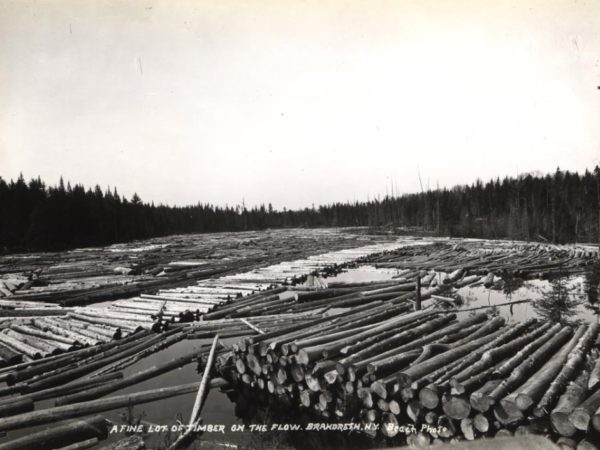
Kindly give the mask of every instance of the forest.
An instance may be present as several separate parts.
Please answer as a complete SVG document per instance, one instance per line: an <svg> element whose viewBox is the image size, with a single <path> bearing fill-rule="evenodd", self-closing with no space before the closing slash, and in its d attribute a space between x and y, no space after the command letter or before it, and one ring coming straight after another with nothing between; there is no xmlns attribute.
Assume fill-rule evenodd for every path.
<svg viewBox="0 0 600 450"><path fill-rule="evenodd" d="M130 200L120 195L116 189L87 188L83 185L60 182L57 186L48 186L38 177L27 182L22 175L16 180L5 181L0 176L0 253L44 250L49 251L86 246L105 245L172 234L254 230L283 227L337 227L362 226L394 228L403 227L437 235L502 239L536 240L559 243L576 242L600 242L600 167L596 166L593 171L586 170L583 174L557 169L554 174L540 175L527 174L484 182L479 180L472 184L373 199L365 202L337 203L295 210L276 210L270 204L248 208L244 205L220 206L204 203L187 206L168 206L145 202L135 193Z"/></svg>

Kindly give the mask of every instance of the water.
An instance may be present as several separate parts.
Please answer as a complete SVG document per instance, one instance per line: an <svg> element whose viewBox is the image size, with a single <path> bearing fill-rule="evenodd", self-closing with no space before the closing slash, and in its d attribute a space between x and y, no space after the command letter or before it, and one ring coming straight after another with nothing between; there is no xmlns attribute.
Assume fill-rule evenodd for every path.
<svg viewBox="0 0 600 450"><path fill-rule="evenodd" d="M372 266L366 265L362 265L358 267L346 269L334 276L327 278L326 282L345 282L349 283L360 282L390 281L398 272L397 270L389 269L378 269Z"/></svg>
<svg viewBox="0 0 600 450"><path fill-rule="evenodd" d="M597 295L598 275L593 268L588 275L582 276L571 276L550 280L507 278L497 281L492 287L487 288L480 284L449 290L439 295L447 297L456 297L460 299L459 308L465 311L458 313L459 320L474 312L468 310L479 308L476 312L488 312L505 318L508 323L526 320L532 318L545 319L572 324L584 322L591 323L599 320L599 312ZM378 269L371 266L366 265L346 270L336 276L327 278L328 282L337 281L350 282L384 281L390 280L399 272L392 269ZM564 292L556 293L556 284L560 284ZM422 304L426 307L432 304L433 300L427 300Z"/></svg>

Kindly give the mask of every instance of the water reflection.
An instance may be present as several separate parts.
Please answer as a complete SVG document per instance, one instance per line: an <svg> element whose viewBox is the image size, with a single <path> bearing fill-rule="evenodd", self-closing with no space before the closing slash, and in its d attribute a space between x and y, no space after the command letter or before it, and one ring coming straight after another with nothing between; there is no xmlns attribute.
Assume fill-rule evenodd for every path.
<svg viewBox="0 0 600 450"><path fill-rule="evenodd" d="M569 283L569 278L562 276L551 281L550 286L539 299L534 302L533 307L538 316L542 319L567 325L575 325L581 323L581 319L574 318L578 315L578 309L581 305L583 301L581 294L577 291L577 287Z"/></svg>
<svg viewBox="0 0 600 450"><path fill-rule="evenodd" d="M525 285L525 280L519 277L515 277L512 273L508 273L503 276L500 284L502 287L502 291L505 295L508 300L512 299L513 294L520 289Z"/></svg>

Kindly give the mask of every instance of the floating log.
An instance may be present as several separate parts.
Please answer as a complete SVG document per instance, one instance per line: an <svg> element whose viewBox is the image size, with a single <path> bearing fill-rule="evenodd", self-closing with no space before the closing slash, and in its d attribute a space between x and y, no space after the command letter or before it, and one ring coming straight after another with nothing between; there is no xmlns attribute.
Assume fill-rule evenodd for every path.
<svg viewBox="0 0 600 450"><path fill-rule="evenodd" d="M4 418L0 418L0 431L6 431L55 422L68 419L111 410L173 397L197 391L200 382L149 390L131 394L127 394L69 405L53 407ZM226 386L227 382L221 378L211 379L210 388Z"/></svg>
<svg viewBox="0 0 600 450"><path fill-rule="evenodd" d="M145 450L146 446L143 439L141 435L134 434L134 435L126 437L114 442L102 446L97 450Z"/></svg>
<svg viewBox="0 0 600 450"><path fill-rule="evenodd" d="M69 445L89 439L95 439L99 441L106 439L108 435L108 422L103 416L94 416L90 418L77 420L62 424L57 424L47 429L24 436L2 444L0 444L0 450L29 450L34 448L38 450L49 450Z"/></svg>
<svg viewBox="0 0 600 450"><path fill-rule="evenodd" d="M176 358L148 368L134 374L129 375L124 379L118 381L93 388L87 389L85 391L58 398L55 403L58 406L76 403L101 397L109 393L114 392L125 387L131 386L152 378L175 369L186 365L199 358L200 351L195 350Z"/></svg>

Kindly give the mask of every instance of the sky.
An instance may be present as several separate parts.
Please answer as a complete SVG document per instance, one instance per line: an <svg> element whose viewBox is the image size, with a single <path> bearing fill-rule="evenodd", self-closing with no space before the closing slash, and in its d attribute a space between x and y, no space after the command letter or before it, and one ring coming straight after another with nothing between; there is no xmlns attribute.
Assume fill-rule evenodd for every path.
<svg viewBox="0 0 600 450"><path fill-rule="evenodd" d="M56 184L61 176L74 183L115 187L128 198L136 191L144 201L171 204L271 204L277 208L295 208L341 201L364 200L388 193L406 193L529 172L551 173L557 168L582 172L600 163L600 2L591 0L372 0L368 1L216 0L141 1L133 0L0 0L0 178L15 179L20 173Z"/></svg>

